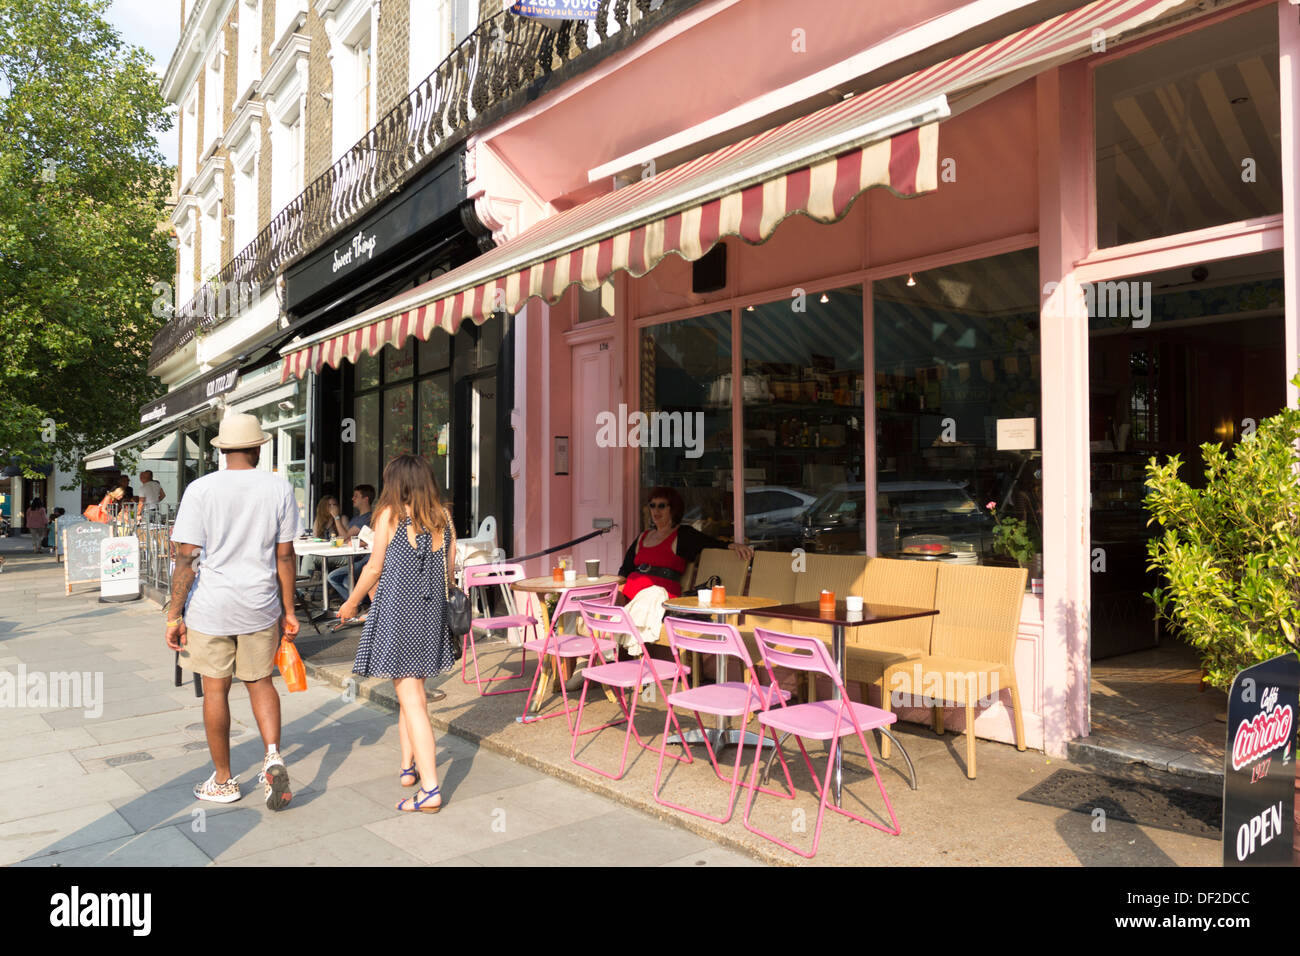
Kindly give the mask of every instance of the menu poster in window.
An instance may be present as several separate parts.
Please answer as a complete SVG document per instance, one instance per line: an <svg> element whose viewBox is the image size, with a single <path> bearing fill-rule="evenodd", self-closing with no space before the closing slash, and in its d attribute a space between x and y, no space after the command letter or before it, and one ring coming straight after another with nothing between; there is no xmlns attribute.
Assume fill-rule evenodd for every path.
<svg viewBox="0 0 1300 956"><path fill-rule="evenodd" d="M1300 661L1295 654L1286 654L1241 671L1234 680L1228 701L1227 732L1224 773L1223 856L1224 866L1291 865L1295 827L1296 719L1300 689Z"/></svg>
<svg viewBox="0 0 1300 956"><path fill-rule="evenodd" d="M1036 435L1036 418L1020 418L1018 419L997 419L997 450L1033 450L1037 448Z"/></svg>
<svg viewBox="0 0 1300 956"><path fill-rule="evenodd" d="M569 436L555 436L554 469L554 474L558 476L569 474Z"/></svg>

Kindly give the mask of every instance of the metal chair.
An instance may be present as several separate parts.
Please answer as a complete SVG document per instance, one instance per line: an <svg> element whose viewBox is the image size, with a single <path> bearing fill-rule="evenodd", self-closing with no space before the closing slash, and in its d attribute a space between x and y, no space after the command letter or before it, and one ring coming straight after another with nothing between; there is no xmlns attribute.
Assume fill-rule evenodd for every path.
<svg viewBox="0 0 1300 956"><path fill-rule="evenodd" d="M775 666L829 677L838 692L838 699L787 706L783 699L780 705L757 715L761 729L759 745L770 728L777 747L781 734L794 735L820 798L816 827L811 851L806 852L753 825L750 820L756 794L760 760L754 762L744 820L745 828L800 856L811 858L816 854L830 795L840 738L851 735L858 736L892 824L888 827L835 805L828 806L834 812L893 835L900 834L898 822L863 732L892 724L897 716L872 706L851 701L848 697L838 671L824 643L819 638L796 636L756 627L754 635L772 684L776 684ZM830 740L826 777L823 782L814 769L803 739Z"/></svg>
<svg viewBox="0 0 1300 956"><path fill-rule="evenodd" d="M516 627L531 629L535 638L537 621L532 615L517 614L473 617L470 629L463 638L462 659L462 683L477 685L480 696L494 696L528 691L526 687L488 691L484 690L484 684L523 677L525 672L527 648L523 646L519 673L484 678L480 671L474 631L502 630ZM525 577L522 566L517 564L469 565L463 569L466 592L473 606L475 588L484 589L500 585L508 585ZM472 658L475 675L471 680L467 674L467 663ZM486 592L480 591L478 595L486 599ZM485 599L483 606L488 607Z"/></svg>
<svg viewBox="0 0 1300 956"><path fill-rule="evenodd" d="M616 649L617 645L614 640L598 638L594 634L582 635L560 632L560 621L567 616L578 616L582 612L578 604L588 601L603 605L612 604L618 585L617 580L604 584L589 585L567 589L562 593L543 639L525 642L523 646L537 655L539 661L520 722L529 723L565 715L571 735L574 726L569 716L575 711L568 699L564 680L560 671L560 660L587 657L587 667L595 665L598 655L602 660L608 651ZM564 703L562 710L544 715L530 715L533 699L548 657L554 658L554 667Z"/></svg>
<svg viewBox="0 0 1300 956"><path fill-rule="evenodd" d="M610 663L587 667L583 672L584 678L577 719L572 735L571 762L611 779L621 779L626 771L628 748L633 738L642 749L653 750L641 738L633 725L640 690L653 683L665 698L662 679L682 675L678 662L657 661L644 652L636 660ZM621 761L616 775L577 759L578 738L596 732L626 721ZM590 635L611 638L615 635L629 636L640 642L640 634L623 607L586 602L578 605ZM615 690L624 717L584 731L581 726L588 688L594 682ZM694 762L684 744L684 756L671 758L689 763ZM626 690L635 691L630 709L626 699ZM670 714L670 719L676 727L676 718ZM667 744L663 744L658 750L662 754Z"/></svg>
<svg viewBox="0 0 1300 956"><path fill-rule="evenodd" d="M713 770L718 779L731 784L726 813L720 816L711 816L686 806L673 803L661 797L663 758L662 748L654 785L654 799L660 804L718 823L727 823L733 814L739 785L744 787L740 769L745 746L743 734L736 746L736 760L730 779L723 776L701 715L705 713L718 717L742 717L747 724L752 714L769 709L778 698L787 699L792 695L774 684L764 686L759 684L753 662L737 629L730 623L713 623L669 617L664 620L672 654L678 668L666 699L668 712L665 719L664 736L668 734L669 723L678 708L685 708L695 714ZM743 665L747 680L712 684L678 690L678 683L686 669L681 660L681 651L735 657ZM782 756L788 789L787 794L765 788L762 792L793 800L794 786ZM755 763L760 762L761 748L755 748ZM689 744L683 736L682 741L689 754Z"/></svg>

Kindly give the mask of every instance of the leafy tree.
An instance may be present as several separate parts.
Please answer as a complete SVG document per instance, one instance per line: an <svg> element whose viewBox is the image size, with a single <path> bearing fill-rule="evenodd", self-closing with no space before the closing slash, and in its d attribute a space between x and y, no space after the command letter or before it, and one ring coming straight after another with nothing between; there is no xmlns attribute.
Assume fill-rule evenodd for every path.
<svg viewBox="0 0 1300 956"><path fill-rule="evenodd" d="M103 16L109 0L0 0L0 350L0 453L29 467L56 461L65 469L77 467L79 455L138 429L138 407L163 392L160 384L144 372L152 338L164 319L152 315L153 282L171 282L176 257L162 228L172 175L156 145L154 135L172 126L147 52L126 44Z"/></svg>
<svg viewBox="0 0 1300 956"><path fill-rule="evenodd" d="M1177 477L1182 461L1175 455L1161 465L1154 457L1147 467L1147 507L1164 532L1147 543L1152 569L1161 571L1166 582L1150 595L1161 612L1201 654L1208 682L1226 691L1237 673L1244 668L1300 648L1300 490L1296 451L1300 444L1300 410L1287 408L1260 423L1255 433L1227 450L1215 442L1200 446L1205 464L1205 488L1194 488Z"/></svg>

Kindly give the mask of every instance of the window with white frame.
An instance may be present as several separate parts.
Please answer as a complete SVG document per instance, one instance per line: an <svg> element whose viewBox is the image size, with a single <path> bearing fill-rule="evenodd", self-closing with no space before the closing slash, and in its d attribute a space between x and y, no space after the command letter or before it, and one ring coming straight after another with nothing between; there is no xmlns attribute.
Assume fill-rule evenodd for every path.
<svg viewBox="0 0 1300 956"><path fill-rule="evenodd" d="M354 0L351 4L341 7L334 22L332 42L333 97L332 134L333 158L337 159L363 137L373 124L376 106L374 43L372 24L373 4L360 0Z"/></svg>
<svg viewBox="0 0 1300 956"><path fill-rule="evenodd" d="M234 209L234 220L232 232L232 249L236 254L247 246L257 234L258 155L255 151L246 157L235 158Z"/></svg>
<svg viewBox="0 0 1300 956"><path fill-rule="evenodd" d="M183 141L181 145L182 153L182 186L187 185L197 172L199 147L198 130L197 87L191 93L183 108Z"/></svg>
<svg viewBox="0 0 1300 956"><path fill-rule="evenodd" d="M303 11L305 6L303 0L274 0L275 5L274 28L274 38L273 42L278 43L297 14Z"/></svg>
<svg viewBox="0 0 1300 956"><path fill-rule="evenodd" d="M303 152L303 131L301 111L296 103L276 122L273 131L272 156L272 203L273 215L277 213L302 190Z"/></svg>
<svg viewBox="0 0 1300 956"><path fill-rule="evenodd" d="M195 254L193 229L187 220L184 230L178 230L178 267L176 305L178 310L184 307L193 297L195 288L194 277L194 258Z"/></svg>
<svg viewBox="0 0 1300 956"><path fill-rule="evenodd" d="M236 100L241 99L252 84L260 78L261 70L261 38L262 16L261 0L243 0L239 12L238 35L239 58L237 69L237 87Z"/></svg>
<svg viewBox="0 0 1300 956"><path fill-rule="evenodd" d="M219 272L221 265L222 205L219 198L210 201L204 206L201 221L200 247L202 256L200 274L203 281L207 281Z"/></svg>
<svg viewBox="0 0 1300 956"><path fill-rule="evenodd" d="M445 0L427 0L410 4L409 14L408 89L414 89L433 72L448 54L448 31L441 26Z"/></svg>
<svg viewBox="0 0 1300 956"><path fill-rule="evenodd" d="M223 60L220 50L214 50L205 72L205 106L203 146L200 152L205 155L213 142L221 135L223 122L223 99L224 93Z"/></svg>

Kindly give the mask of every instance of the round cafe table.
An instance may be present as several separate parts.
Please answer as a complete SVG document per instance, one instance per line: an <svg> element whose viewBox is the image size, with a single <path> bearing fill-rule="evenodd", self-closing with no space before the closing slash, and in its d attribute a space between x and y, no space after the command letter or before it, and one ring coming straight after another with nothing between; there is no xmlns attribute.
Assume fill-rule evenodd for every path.
<svg viewBox="0 0 1300 956"><path fill-rule="evenodd" d="M663 603L664 610L672 612L711 616L716 623L725 623L730 619L739 620L746 612L779 605L779 601L769 598L728 595L723 602L712 602L704 606L696 596L670 598ZM737 744L743 740L746 745L758 743L759 736L750 731L728 729L726 717L718 716L718 727L710 731L712 738L710 742L715 754L725 747ZM717 682L722 683L727 681L728 655L718 655L715 659L717 663ZM688 731L685 735L688 743L700 743L699 731ZM666 743L680 743L677 734L666 738Z"/></svg>
<svg viewBox="0 0 1300 956"><path fill-rule="evenodd" d="M539 602L539 623L543 636L547 633L550 625L545 599L573 588L612 583L622 584L626 579L620 575L604 574L591 579L584 573L579 573L575 581L555 581L552 575L546 575L523 579L512 584L508 587L513 590L539 594L544 599ZM533 704L534 713L538 710L548 694L549 672L544 669L537 693L534 697ZM545 667L546 661L540 661L539 666ZM515 613L512 605L507 613ZM522 722L523 717L518 717L517 721Z"/></svg>
<svg viewBox="0 0 1300 956"><path fill-rule="evenodd" d="M293 542L295 554L299 558L310 555L319 556L325 559L333 557L348 557L349 583L349 591L355 586L355 578L351 558L360 555L368 555L372 553L370 549L359 544L334 546L327 540L312 538L308 539L298 538ZM326 561L322 559L322 596L323 608L328 609L329 605L328 576L328 567Z"/></svg>

